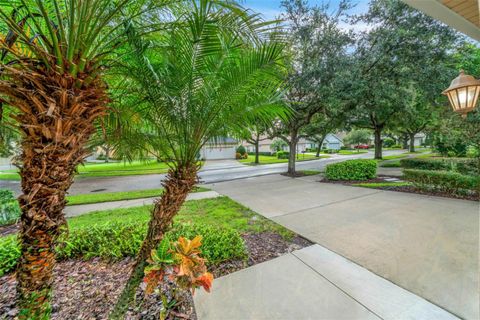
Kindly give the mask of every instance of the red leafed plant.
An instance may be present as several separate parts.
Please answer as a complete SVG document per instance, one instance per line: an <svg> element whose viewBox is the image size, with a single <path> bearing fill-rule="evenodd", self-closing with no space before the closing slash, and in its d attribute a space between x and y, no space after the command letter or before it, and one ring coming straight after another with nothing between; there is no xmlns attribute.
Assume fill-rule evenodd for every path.
<svg viewBox="0 0 480 320"><path fill-rule="evenodd" d="M149 265L145 269L145 274L144 281L146 285L145 290L147 294L151 294L157 290L161 294L161 286L168 282L172 283L178 288L184 290L190 290L193 294L197 288L202 287L208 292L210 292L213 280L213 275L207 271L206 263L206 259L202 258L200 249L202 237L198 236L191 240L181 237L173 243L165 239L156 250L152 250L150 259L148 261ZM175 295L176 290L175 286L171 288L173 292L173 307L177 303ZM171 307L172 303L166 303L163 296L165 308Z"/></svg>

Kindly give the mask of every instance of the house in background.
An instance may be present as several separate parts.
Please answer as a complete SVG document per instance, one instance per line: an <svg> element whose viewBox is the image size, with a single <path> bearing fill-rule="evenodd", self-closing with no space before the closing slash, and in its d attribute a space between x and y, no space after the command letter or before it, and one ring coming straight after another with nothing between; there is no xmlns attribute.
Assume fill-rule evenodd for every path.
<svg viewBox="0 0 480 320"><path fill-rule="evenodd" d="M236 150L237 144L238 146L238 141L232 138L226 137L220 137L213 140L207 142L200 152L200 158L206 160L216 160L235 159Z"/></svg>
<svg viewBox="0 0 480 320"><path fill-rule="evenodd" d="M339 150L343 145L343 140L334 134L328 134L322 146L322 148ZM306 152L307 149L317 149L317 143L306 138L301 138L297 145L297 153L301 153ZM269 139L264 135L259 143L259 153L273 153L271 146L275 139ZM247 152L251 153L255 152L255 146L243 140L242 145L246 148ZM288 151L290 147L284 146L282 151Z"/></svg>
<svg viewBox="0 0 480 320"><path fill-rule="evenodd" d="M328 134L325 139L322 145L322 149L327 149L340 150L342 146L344 146L343 140L337 135L335 134Z"/></svg>

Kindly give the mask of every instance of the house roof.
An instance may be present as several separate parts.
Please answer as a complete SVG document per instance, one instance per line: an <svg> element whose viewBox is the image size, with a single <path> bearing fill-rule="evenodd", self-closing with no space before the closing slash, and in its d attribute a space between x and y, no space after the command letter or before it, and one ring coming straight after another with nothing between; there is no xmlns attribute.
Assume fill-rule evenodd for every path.
<svg viewBox="0 0 480 320"><path fill-rule="evenodd" d="M402 0L403 2L446 24L472 38L476 40L480 41L480 0Z"/></svg>

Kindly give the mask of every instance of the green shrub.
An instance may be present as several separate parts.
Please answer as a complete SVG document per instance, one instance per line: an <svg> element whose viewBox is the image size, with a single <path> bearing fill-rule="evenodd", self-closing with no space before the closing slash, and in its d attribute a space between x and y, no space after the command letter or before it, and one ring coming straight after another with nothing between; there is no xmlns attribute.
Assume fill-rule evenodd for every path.
<svg viewBox="0 0 480 320"><path fill-rule="evenodd" d="M272 152L259 152L258 154L261 156L272 156ZM255 152L248 152L248 155L255 156Z"/></svg>
<svg viewBox="0 0 480 320"><path fill-rule="evenodd" d="M456 171L462 174L467 175L480 175L480 159L476 158L472 159L465 159L456 162Z"/></svg>
<svg viewBox="0 0 480 320"><path fill-rule="evenodd" d="M17 261L20 256L20 250L18 245L16 236L9 236L5 237L0 237L0 277L1 277L8 272L13 270L17 263Z"/></svg>
<svg viewBox="0 0 480 320"><path fill-rule="evenodd" d="M15 222L19 219L21 212L18 202L14 195L12 191L5 189L0 189L0 226L16 223Z"/></svg>
<svg viewBox="0 0 480 320"><path fill-rule="evenodd" d="M478 159L460 158L436 158L438 159L430 158L409 158L407 159L402 159L400 163L403 168L410 169L426 170L441 171L451 171L456 172L467 175L480 175L480 167Z"/></svg>
<svg viewBox="0 0 480 320"><path fill-rule="evenodd" d="M388 137L383 139L383 147L390 148L394 145L396 144L395 140L391 138Z"/></svg>
<svg viewBox="0 0 480 320"><path fill-rule="evenodd" d="M402 167L408 169L431 170L444 170L448 171L452 169L451 164L443 159L414 158L409 158L405 159L401 159L400 163Z"/></svg>
<svg viewBox="0 0 480 320"><path fill-rule="evenodd" d="M366 180L371 179L376 177L377 166L377 162L373 160L348 160L343 162L327 165L325 172L326 178L330 180Z"/></svg>
<svg viewBox="0 0 480 320"><path fill-rule="evenodd" d="M399 144L394 144L389 148L394 149L403 149L403 146Z"/></svg>
<svg viewBox="0 0 480 320"><path fill-rule="evenodd" d="M246 149L243 145L241 145L236 148L236 153L238 153L243 156L243 155L247 154Z"/></svg>
<svg viewBox="0 0 480 320"><path fill-rule="evenodd" d="M288 151L279 151L276 153L277 159L288 159L290 154Z"/></svg>
<svg viewBox="0 0 480 320"><path fill-rule="evenodd" d="M95 257L113 260L128 256L135 257L147 230L146 224L115 222L105 224L90 226L86 228L72 229L66 238L61 238L57 247L57 256L58 260L77 258L89 259ZM202 251L209 264L213 264L232 259L244 259L246 255L245 245L239 233L232 229L202 225L184 224L175 224L172 230L167 233L169 239L177 239L181 236L192 238L198 235L202 235L203 239ZM13 270L20 255L15 236L8 237L0 238L0 276Z"/></svg>
<svg viewBox="0 0 480 320"><path fill-rule="evenodd" d="M417 170L407 169L403 171L404 179L411 182L416 186L422 189L431 190L438 190L453 194L462 195L471 192L479 193L480 189L480 176L473 176L463 175L457 172L422 170Z"/></svg>

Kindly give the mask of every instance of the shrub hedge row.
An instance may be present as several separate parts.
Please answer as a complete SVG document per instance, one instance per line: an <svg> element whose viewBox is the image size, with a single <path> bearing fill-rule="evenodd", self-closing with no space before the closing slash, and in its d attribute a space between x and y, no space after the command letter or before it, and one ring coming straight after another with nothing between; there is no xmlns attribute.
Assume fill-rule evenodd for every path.
<svg viewBox="0 0 480 320"><path fill-rule="evenodd" d="M343 162L327 165L325 172L326 178L330 180L365 180L372 179L376 177L377 167L377 162L373 160L348 160Z"/></svg>
<svg viewBox="0 0 480 320"><path fill-rule="evenodd" d="M400 163L403 168L410 169L426 170L441 171L451 171L460 173L466 175L480 175L480 164L478 159L449 158L448 158L409 158L405 159L402 159Z"/></svg>
<svg viewBox="0 0 480 320"><path fill-rule="evenodd" d="M57 259L62 260L74 258L89 259L93 257L116 260L128 256L135 257L146 233L147 225L135 223L112 222L105 224L97 225L86 228L72 229L66 238L61 238L57 247ZM171 231L167 232L167 239L175 240L181 236L192 238L198 235L202 235L202 251L209 264L214 264L233 259L245 259L246 253L244 242L239 233L232 229L201 225L185 224L175 224ZM0 277L14 269L20 254L17 241L15 236L0 238Z"/></svg>
<svg viewBox="0 0 480 320"><path fill-rule="evenodd" d="M478 193L480 190L480 176L474 176L464 175L456 172L448 171L418 170L406 169L403 172L404 179L411 182L420 189L431 190L440 190L452 194L463 195L467 193Z"/></svg>

